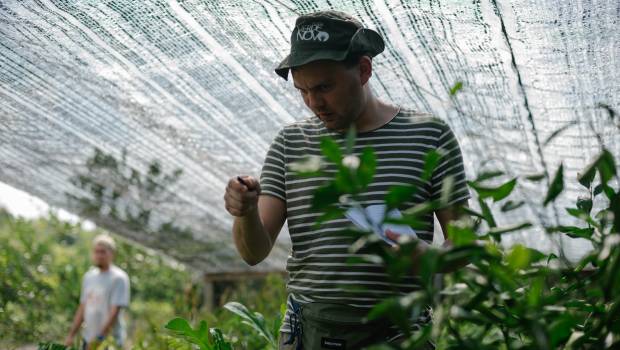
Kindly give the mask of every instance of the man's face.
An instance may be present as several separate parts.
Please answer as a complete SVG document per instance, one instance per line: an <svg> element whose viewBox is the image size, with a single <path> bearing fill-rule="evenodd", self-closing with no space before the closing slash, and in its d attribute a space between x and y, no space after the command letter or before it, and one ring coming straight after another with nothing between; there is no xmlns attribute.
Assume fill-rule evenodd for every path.
<svg viewBox="0 0 620 350"><path fill-rule="evenodd" d="M338 62L326 60L320 60L298 67L292 71L292 75L295 87L299 90L306 106L321 120L328 129L337 130L346 130L360 115L365 102L362 77L361 79L359 66L349 68Z"/></svg>
<svg viewBox="0 0 620 350"><path fill-rule="evenodd" d="M97 244L93 247L92 256L93 264L100 268L104 267L108 267L111 265L113 258L113 252L109 248L102 244Z"/></svg>

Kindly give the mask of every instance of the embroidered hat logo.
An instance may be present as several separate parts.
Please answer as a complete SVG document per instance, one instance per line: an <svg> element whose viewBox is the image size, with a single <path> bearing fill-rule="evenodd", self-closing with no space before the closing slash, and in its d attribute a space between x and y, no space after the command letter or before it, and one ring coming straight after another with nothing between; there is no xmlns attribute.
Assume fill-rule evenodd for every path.
<svg viewBox="0 0 620 350"><path fill-rule="evenodd" d="M304 25L298 27L297 38L298 40L307 41L311 40L314 41L319 41L324 42L329 39L329 35L327 32L319 30L323 27L323 23L315 23Z"/></svg>

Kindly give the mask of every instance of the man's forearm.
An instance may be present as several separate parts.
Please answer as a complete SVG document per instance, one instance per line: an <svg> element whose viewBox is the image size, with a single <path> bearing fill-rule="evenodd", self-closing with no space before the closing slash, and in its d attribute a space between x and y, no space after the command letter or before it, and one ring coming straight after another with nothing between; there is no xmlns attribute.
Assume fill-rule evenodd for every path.
<svg viewBox="0 0 620 350"><path fill-rule="evenodd" d="M116 306L112 311L108 318L104 324L104 326L100 333L100 335L106 336L108 335L118 316L120 311L120 307Z"/></svg>
<svg viewBox="0 0 620 350"><path fill-rule="evenodd" d="M73 322L69 332L69 337L74 337L77 333L77 332L83 321L83 305L80 305L74 316Z"/></svg>
<svg viewBox="0 0 620 350"><path fill-rule="evenodd" d="M237 249L244 260L251 265L255 265L264 260L272 249L273 243L270 236L264 227L260 218L258 208L244 216L235 218L233 226L233 236Z"/></svg>

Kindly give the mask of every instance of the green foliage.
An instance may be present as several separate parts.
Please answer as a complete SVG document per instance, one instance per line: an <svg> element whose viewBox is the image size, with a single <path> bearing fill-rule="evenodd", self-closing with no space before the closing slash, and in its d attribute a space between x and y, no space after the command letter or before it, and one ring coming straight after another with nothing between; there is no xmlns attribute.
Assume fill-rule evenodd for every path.
<svg viewBox="0 0 620 350"><path fill-rule="evenodd" d="M450 95L453 96L457 94L457 92L461 90L463 86L463 84L461 81L457 81L451 88L449 92Z"/></svg>
<svg viewBox="0 0 620 350"><path fill-rule="evenodd" d="M432 247L418 259L421 289L407 295L385 299L370 312L369 319L387 316L405 332L408 338L399 348L414 349L428 339L437 339L440 349L611 349L620 347L620 193L615 159L609 151L604 150L579 178L579 182L589 190L589 196L574 199L575 206L565 212L579 221L575 226L546 226L538 234L552 236L561 235L585 239L591 242L594 249L578 262L571 263L561 253L544 252L518 244L507 248L501 244L503 236L534 228L529 221L500 226L495 218L496 209L508 213L526 204L522 201L514 201L509 198L520 183L517 177L498 184L497 179L505 175L498 171L484 173L468 184L476 196L478 208L466 208L467 218L453 222L447 229L452 245L441 249ZM336 209L344 197L348 203L355 202L356 196L371 182L376 160L370 149L366 150L357 163L348 161L335 141L322 140L324 157L336 166L337 174L314 194L313 207L325 212L317 223L343 215ZM368 260L383 263L396 282L412 270L412 254L418 241L400 242L400 249L394 250L368 233L352 230L341 233L360 237L350 250L372 253ZM405 211L402 219L389 221L411 225L415 229L420 225L422 215L437 210L442 202L428 202ZM556 201L565 188L564 169L561 164L548 188L545 198L536 205L541 208ZM384 199L391 208L401 205L417 192L416 185L392 187ZM411 332L407 319L409 315L419 313L426 305L434 308L434 323L416 332ZM428 154L425 174L431 174L439 156ZM541 181L546 175L525 176L526 181ZM468 267L455 269L464 262L470 262ZM451 272L439 275L443 283L437 283L438 273ZM349 139L347 149L351 150L353 144ZM394 348L384 344L375 348ZM595 214L593 203L599 203Z"/></svg>
<svg viewBox="0 0 620 350"><path fill-rule="evenodd" d="M544 201L543 204L545 206L549 203L554 201L563 190L564 188L563 165L561 164L557 171L555 176L551 183Z"/></svg>
<svg viewBox="0 0 620 350"><path fill-rule="evenodd" d="M192 328L188 321L182 318L174 318L165 325L165 328L171 331L176 337L187 340L193 344L196 344L202 350L232 350L231 344L225 341L221 331L216 328L208 328L207 324L204 320L200 322L198 328Z"/></svg>
<svg viewBox="0 0 620 350"><path fill-rule="evenodd" d="M38 350L63 350L74 349L72 348L68 348L65 346L61 344L46 342L48 343L39 343L38 348Z"/></svg>
<svg viewBox="0 0 620 350"><path fill-rule="evenodd" d="M261 349L270 350L278 348L278 343L279 332L286 308L285 303L285 288L284 281L278 275L270 275L261 283L262 288L257 289L252 286L245 285L235 289L232 294L225 296L227 300L233 298L242 302L229 302L224 305L225 314L220 311L213 317L214 322L218 322L219 328L212 330L222 336L222 340L226 341L227 345L237 349ZM188 322L180 318L173 321L178 325L182 324L185 330L184 324ZM252 311L242 303L244 302L256 309L262 311ZM186 344L190 342L186 337L180 337ZM270 318L265 318L261 312L268 314Z"/></svg>
<svg viewBox="0 0 620 350"><path fill-rule="evenodd" d="M479 179L478 182L469 182L469 186L476 190L480 199L492 198L496 202L500 201L510 195L515 187L518 179L513 179L497 187L486 187L478 183L482 180ZM486 179L486 177L483 178Z"/></svg>
<svg viewBox="0 0 620 350"><path fill-rule="evenodd" d="M62 222L52 214L47 218L30 220L13 217L0 208L0 348L11 348L27 344L36 344L42 341L62 341L68 333L73 315L78 305L82 277L90 265L91 242L98 231L84 231L79 225ZM262 336L256 334L242 323L237 316L222 308L209 312L201 310L203 299L201 284L196 284L190 272L182 265L119 238L117 242L116 264L127 272L131 280L132 298L128 314L128 341L132 349L185 349L190 350L191 346L187 341L172 336L163 326L175 316L193 320L202 319L219 326L225 339L238 349L262 349L270 346ZM222 301L238 300L266 316L270 324L279 324L281 317L281 305L285 298L285 286L283 278L278 275L270 275L263 280L251 281L232 284L221 293ZM50 347L55 343L41 343Z"/></svg>
<svg viewBox="0 0 620 350"><path fill-rule="evenodd" d="M263 315L258 312L252 312L246 308L243 304L236 302L229 302L223 307L239 316L243 319L243 323L253 328L260 336L264 337L273 348L273 349L277 349L278 344L277 343L281 321L281 318L276 318L271 326L268 324Z"/></svg>
<svg viewBox="0 0 620 350"><path fill-rule="evenodd" d="M91 242L98 231L83 231L78 224L62 222L52 214L46 219L30 220L13 217L0 208L0 335L0 348L11 344L36 343L41 340L64 339L70 326L72 317L78 305L82 276L90 266ZM185 300L184 287L191 284L191 276L183 266L169 261L150 251L117 239L116 265L127 271L131 279L132 299L130 317L140 314L139 321L155 317L157 322L162 322L155 316L158 310L166 310L169 315L179 312L185 313L190 301ZM141 331L148 325L140 322L133 324L135 332ZM154 307L153 311L143 312L145 303ZM162 307L162 302L169 306Z"/></svg>

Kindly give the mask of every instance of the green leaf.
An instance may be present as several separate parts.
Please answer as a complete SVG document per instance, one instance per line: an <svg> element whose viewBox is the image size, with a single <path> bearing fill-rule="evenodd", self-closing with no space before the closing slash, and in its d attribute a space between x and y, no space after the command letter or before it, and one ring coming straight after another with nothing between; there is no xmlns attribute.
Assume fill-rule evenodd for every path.
<svg viewBox="0 0 620 350"><path fill-rule="evenodd" d="M351 125L347 133L346 142L346 153L348 154L352 154L353 152L354 147L356 139L356 135L357 135L355 124L351 124Z"/></svg>
<svg viewBox="0 0 620 350"><path fill-rule="evenodd" d="M75 349L72 347L67 347L63 345L54 343L47 342L49 343L39 343L38 346L38 350L62 350Z"/></svg>
<svg viewBox="0 0 620 350"><path fill-rule="evenodd" d="M442 252L442 263L448 265L448 266L452 263L457 262L461 263L470 259L482 256L486 256L486 249L484 246L472 245L462 245L460 246L454 246Z"/></svg>
<svg viewBox="0 0 620 350"><path fill-rule="evenodd" d="M589 198L579 198L577 201L577 208L581 210L586 214L590 215L593 205L593 201Z"/></svg>
<svg viewBox="0 0 620 350"><path fill-rule="evenodd" d="M242 318L245 322L244 323L248 325L254 329L257 333L268 341L272 346L277 347L276 343L276 339L272 333L269 330L262 315L259 313L253 312L255 313L250 312L243 304L236 302L229 302L223 306L224 308L236 314Z"/></svg>
<svg viewBox="0 0 620 350"><path fill-rule="evenodd" d="M468 227L463 227L458 225L454 225L450 224L452 225L448 225L448 237L452 243L456 246L466 245L475 242L478 238L477 234L472 229Z"/></svg>
<svg viewBox="0 0 620 350"><path fill-rule="evenodd" d="M583 228L572 226L558 226L554 227L546 228L549 233L558 232L566 233L569 237L576 238L583 238L590 239L594 232L594 228Z"/></svg>
<svg viewBox="0 0 620 350"><path fill-rule="evenodd" d="M526 247L520 244L515 244L512 248L508 254L506 260L509 266L514 270L518 270L523 269L529 266L531 257L530 250Z"/></svg>
<svg viewBox="0 0 620 350"><path fill-rule="evenodd" d="M610 199L610 209L614 214L613 222L611 230L611 232L615 232L616 234L620 234L620 191L618 191L615 195L615 196Z"/></svg>
<svg viewBox="0 0 620 350"><path fill-rule="evenodd" d="M595 197L601 193L604 193L607 198L611 200L614 197L615 193L614 189L606 184L601 183L596 186L593 192L593 194Z"/></svg>
<svg viewBox="0 0 620 350"><path fill-rule="evenodd" d="M487 224L492 228L497 226L492 213L489 207L485 201L481 198L479 198L479 204L481 208L483 217Z"/></svg>
<svg viewBox="0 0 620 350"><path fill-rule="evenodd" d="M601 153L584 171L578 178L579 183L583 185L584 187L589 188L595 176L596 171L598 170L600 177L601 184L606 185L609 180L617 174L614 158L612 154L608 150L604 149Z"/></svg>
<svg viewBox="0 0 620 350"><path fill-rule="evenodd" d="M343 157L339 144L332 138L325 137L321 139L321 150L323 154L327 159L336 164L341 164Z"/></svg>
<svg viewBox="0 0 620 350"><path fill-rule="evenodd" d="M557 172L549 188L543 204L545 207L549 203L555 200L559 194L563 191L564 187L563 170L563 163L559 167Z"/></svg>
<svg viewBox="0 0 620 350"><path fill-rule="evenodd" d="M450 96L455 96L457 92L461 90L463 86L463 84L461 81L457 81L451 88L449 92Z"/></svg>
<svg viewBox="0 0 620 350"><path fill-rule="evenodd" d="M531 285L527 294L527 298L528 304L531 308L536 309L539 307L542 293L544 286L544 278L540 277L535 279Z"/></svg>
<svg viewBox="0 0 620 350"><path fill-rule="evenodd" d="M532 224L528 222L524 222L526 223L516 224L512 225L503 227L495 227L488 231L489 235L493 236L497 238L497 236L522 230L532 227Z"/></svg>
<svg viewBox="0 0 620 350"><path fill-rule="evenodd" d="M585 187L589 189L592 182L593 181L596 174L596 169L595 165L592 165L586 169L583 173L578 176L578 182Z"/></svg>
<svg viewBox="0 0 620 350"><path fill-rule="evenodd" d="M568 314L566 315L559 316L556 320L552 322L549 328L550 336L550 340L552 348L557 348L557 346L567 340L572 333L572 329L577 323L571 315Z"/></svg>
<svg viewBox="0 0 620 350"><path fill-rule="evenodd" d="M337 193L345 193L349 194L358 192L355 190L357 189L356 184L359 185L359 180L353 178L357 176L356 171L344 166L340 166L335 176L334 183Z"/></svg>
<svg viewBox="0 0 620 350"><path fill-rule="evenodd" d="M165 325L165 328L170 330L178 337L183 338L190 342L199 346L201 350L213 350L209 343L207 331L206 322L202 321L198 330L194 330L190 325L186 319L180 318L174 318ZM200 332L204 332L204 334Z"/></svg>
<svg viewBox="0 0 620 350"><path fill-rule="evenodd" d="M569 215L570 215L577 218L582 220L586 220L589 216L587 213L580 209L574 208L565 208Z"/></svg>
<svg viewBox="0 0 620 350"><path fill-rule="evenodd" d="M605 149L602 153L600 159L598 163L598 168L601 179L601 183L607 184L611 178L617 174L616 167L613 155L609 151Z"/></svg>
<svg viewBox="0 0 620 350"><path fill-rule="evenodd" d="M436 150L432 150L427 153L425 157L424 165L424 169L421 178L422 181L426 181L430 180L435 169L438 165L442 157L440 153Z"/></svg>
<svg viewBox="0 0 620 350"><path fill-rule="evenodd" d="M222 331L216 328L210 328L209 332L213 340L214 350L232 350L232 345L228 342L225 339L222 333Z"/></svg>
<svg viewBox="0 0 620 350"><path fill-rule="evenodd" d="M547 264L549 264L551 260L552 260L556 259L555 260L559 259L557 255L553 253L549 254L549 255L547 259Z"/></svg>
<svg viewBox="0 0 620 350"><path fill-rule="evenodd" d="M312 209L322 209L333 204L338 203L341 193L333 182L326 185L321 186L315 190L312 200Z"/></svg>
<svg viewBox="0 0 620 350"><path fill-rule="evenodd" d="M547 176L543 173L539 173L541 174L534 174L525 176L525 180L526 179L533 182L538 182L545 178Z"/></svg>
<svg viewBox="0 0 620 350"><path fill-rule="evenodd" d="M475 182L469 182L470 187L471 187L477 192L479 197L483 199L488 198L492 198L496 202L508 197L515 187L517 182L516 178L515 178L499 186L495 187L491 187L483 186Z"/></svg>
<svg viewBox="0 0 620 350"><path fill-rule="evenodd" d="M479 213L472 209L468 207L463 207L462 209L464 212L465 213L471 216L477 217L481 219L485 219L484 215L481 213Z"/></svg>
<svg viewBox="0 0 620 350"><path fill-rule="evenodd" d="M199 323L198 329L197 329L196 333L200 341L206 344L210 344L209 333L208 327L206 321L202 320Z"/></svg>
<svg viewBox="0 0 620 350"><path fill-rule="evenodd" d="M357 170L357 179L360 185L361 185L361 189L365 189L372 180L375 173L376 167L376 157L374 152L371 147L366 147L362 152L360 159L360 164Z"/></svg>
<svg viewBox="0 0 620 350"><path fill-rule="evenodd" d="M478 175L475 181L476 182L478 183L484 181L494 178L504 175L504 172L500 171L487 171L489 172L484 172Z"/></svg>
<svg viewBox="0 0 620 350"><path fill-rule="evenodd" d="M412 185L397 185L391 187L388 192L385 196L385 200L387 205L392 208L396 208L397 207L404 202L411 200L412 197L417 190L417 187Z"/></svg>
<svg viewBox="0 0 620 350"><path fill-rule="evenodd" d="M408 215L404 214L401 218L386 218L383 223L390 223L402 225L407 225L416 230L426 230L430 229L428 221L424 219L417 215Z"/></svg>
<svg viewBox="0 0 620 350"><path fill-rule="evenodd" d="M508 201L502 205L501 210L502 212L506 212L514 210L524 205L525 203L524 201L514 202L511 200Z"/></svg>
<svg viewBox="0 0 620 350"><path fill-rule="evenodd" d="M171 320L164 326L167 329L177 332L189 333L193 333L193 328L189 325L188 321L182 318L175 318Z"/></svg>

